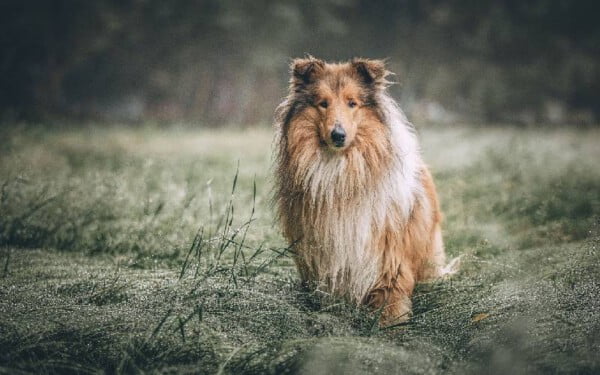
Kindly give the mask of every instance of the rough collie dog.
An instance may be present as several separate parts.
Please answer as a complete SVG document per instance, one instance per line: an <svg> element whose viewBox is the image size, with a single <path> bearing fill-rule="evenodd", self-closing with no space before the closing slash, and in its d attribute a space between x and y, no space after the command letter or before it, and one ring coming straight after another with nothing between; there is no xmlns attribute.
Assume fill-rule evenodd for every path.
<svg viewBox="0 0 600 375"><path fill-rule="evenodd" d="M275 200L284 235L289 242L294 244L296 265L304 282L328 294L344 297L354 303L367 305L382 312L382 324L406 320L411 310L411 295L416 282L442 276L455 266L445 267L445 255L440 227L441 215L432 177L422 160L413 129L395 102L386 92L388 71L380 60L354 59L345 63L327 63L309 56L292 62L289 94L276 110Z"/></svg>

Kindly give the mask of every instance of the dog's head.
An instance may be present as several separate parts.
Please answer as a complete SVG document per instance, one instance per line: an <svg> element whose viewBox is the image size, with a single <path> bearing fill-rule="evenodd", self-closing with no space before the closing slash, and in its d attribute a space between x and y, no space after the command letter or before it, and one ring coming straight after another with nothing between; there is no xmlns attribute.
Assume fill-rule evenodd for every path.
<svg viewBox="0 0 600 375"><path fill-rule="evenodd" d="M385 77L389 74L383 61L357 58L345 63L327 63L311 56L293 60L291 67L291 94L296 102L301 103L301 116L314 126L321 146L336 151L342 151L352 146L361 128L367 126L377 117L376 106L376 98L378 93L386 88L388 82Z"/></svg>

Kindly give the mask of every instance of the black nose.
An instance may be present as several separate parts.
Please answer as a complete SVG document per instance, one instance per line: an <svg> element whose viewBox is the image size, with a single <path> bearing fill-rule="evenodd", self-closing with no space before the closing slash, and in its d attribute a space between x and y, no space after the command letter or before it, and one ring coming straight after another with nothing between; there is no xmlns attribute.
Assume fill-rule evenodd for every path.
<svg viewBox="0 0 600 375"><path fill-rule="evenodd" d="M331 133L331 139L335 146L339 147L343 146L346 137L346 133L342 127L340 127L336 126Z"/></svg>

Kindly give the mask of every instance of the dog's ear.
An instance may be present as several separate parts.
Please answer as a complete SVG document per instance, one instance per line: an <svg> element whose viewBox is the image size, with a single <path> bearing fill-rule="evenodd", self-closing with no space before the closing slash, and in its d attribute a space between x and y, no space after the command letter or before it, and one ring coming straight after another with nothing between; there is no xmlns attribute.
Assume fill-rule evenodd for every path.
<svg viewBox="0 0 600 375"><path fill-rule="evenodd" d="M324 67L324 62L309 55L305 58L294 59L291 65L291 82L293 86L303 86L312 83L317 79L319 74L323 71Z"/></svg>
<svg viewBox="0 0 600 375"><path fill-rule="evenodd" d="M359 78L366 84L382 89L391 83L386 78L391 72L386 69L384 60L374 60L362 58L354 58L351 62L352 67L358 75Z"/></svg>

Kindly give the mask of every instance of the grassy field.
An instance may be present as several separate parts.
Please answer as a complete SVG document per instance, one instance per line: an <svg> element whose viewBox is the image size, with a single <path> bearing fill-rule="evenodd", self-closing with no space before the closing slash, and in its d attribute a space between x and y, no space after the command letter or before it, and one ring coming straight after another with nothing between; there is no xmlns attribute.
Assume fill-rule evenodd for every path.
<svg viewBox="0 0 600 375"><path fill-rule="evenodd" d="M43 127L17 126L0 134L0 373L98 373L172 372L181 373L499 373L600 373L600 167L600 130L453 127L420 129L423 151L435 176L445 215L444 235L449 256L463 255L461 272L451 280L420 285L413 298L414 315L409 323L380 330L376 316L338 301L325 301L298 286L290 252L278 231L269 202L271 142L270 129L208 131L184 129L83 128L50 130Z"/></svg>

